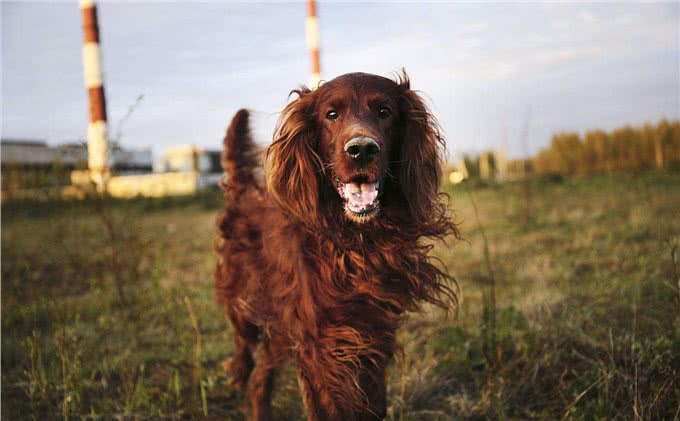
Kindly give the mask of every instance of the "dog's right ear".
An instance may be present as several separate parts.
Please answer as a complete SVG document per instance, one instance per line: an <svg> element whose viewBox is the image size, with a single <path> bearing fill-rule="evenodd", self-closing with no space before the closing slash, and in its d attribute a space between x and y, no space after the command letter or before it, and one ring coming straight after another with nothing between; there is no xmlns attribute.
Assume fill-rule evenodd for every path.
<svg viewBox="0 0 680 421"><path fill-rule="evenodd" d="M290 92L298 97L288 104L283 111L276 127L273 140L266 153L266 184L275 201L292 216L304 223L311 224L318 222L319 188L320 182L319 177L322 167L322 162L317 152L318 144L314 120L314 95L307 87Z"/></svg>

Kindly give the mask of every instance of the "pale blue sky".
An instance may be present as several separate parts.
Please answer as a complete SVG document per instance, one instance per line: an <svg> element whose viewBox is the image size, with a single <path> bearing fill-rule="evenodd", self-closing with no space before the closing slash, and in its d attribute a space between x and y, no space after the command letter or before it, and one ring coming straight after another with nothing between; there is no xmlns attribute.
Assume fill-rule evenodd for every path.
<svg viewBox="0 0 680 421"><path fill-rule="evenodd" d="M426 93L446 133L453 153L507 145L512 157L521 155L520 134L527 107L532 107L528 143L531 152L547 144L554 131L614 127L680 117L680 3L518 3L322 2L319 6L323 78L328 79L347 72L362 71L388 75L405 66L415 88ZM304 32L305 3L240 3L222 2L99 2L105 85L111 130L140 93L145 99L124 126L122 144L131 147L153 147L156 153L168 146L191 143L218 149L227 122L238 108L247 107L262 112L258 132L268 143L271 128L291 89L308 80L310 67ZM87 105L81 65L82 32L78 2L2 2L2 137L41 138L51 143L84 139L87 125Z"/></svg>

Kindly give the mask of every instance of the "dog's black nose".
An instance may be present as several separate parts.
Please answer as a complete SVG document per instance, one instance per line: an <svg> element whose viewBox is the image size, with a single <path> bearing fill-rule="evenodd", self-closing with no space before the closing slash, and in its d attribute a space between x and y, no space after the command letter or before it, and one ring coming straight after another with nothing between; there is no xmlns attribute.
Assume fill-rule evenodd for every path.
<svg viewBox="0 0 680 421"><path fill-rule="evenodd" d="M345 145L344 148L345 152L355 160L369 160L376 156L380 151L380 147L374 139L362 136L350 139Z"/></svg>

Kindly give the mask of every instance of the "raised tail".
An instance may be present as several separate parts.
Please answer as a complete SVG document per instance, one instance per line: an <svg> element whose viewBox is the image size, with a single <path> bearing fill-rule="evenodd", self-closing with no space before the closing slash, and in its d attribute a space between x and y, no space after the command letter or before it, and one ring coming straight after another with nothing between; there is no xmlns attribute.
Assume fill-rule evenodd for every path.
<svg viewBox="0 0 680 421"><path fill-rule="evenodd" d="M256 175L255 169L259 164L259 156L257 148L252 138L249 125L250 115L249 111L245 109L241 109L234 116L228 128L223 142L224 146L222 157L222 166L225 172L226 176L222 183L222 187L226 194L238 195L248 188L257 186Z"/></svg>

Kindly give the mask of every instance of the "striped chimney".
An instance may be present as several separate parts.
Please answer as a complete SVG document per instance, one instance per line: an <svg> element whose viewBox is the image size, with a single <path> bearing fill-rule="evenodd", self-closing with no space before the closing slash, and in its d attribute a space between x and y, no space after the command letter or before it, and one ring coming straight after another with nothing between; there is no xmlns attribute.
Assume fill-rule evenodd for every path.
<svg viewBox="0 0 680 421"><path fill-rule="evenodd" d="M321 81L319 43L319 37L318 22L316 8L316 0L308 0L308 16L306 20L306 30L307 46L311 53L312 71L310 82L310 89L316 89Z"/></svg>
<svg viewBox="0 0 680 421"><path fill-rule="evenodd" d="M80 6L82 14L84 35L83 58L85 85L88 91L89 105L88 148L88 166L92 179L101 187L109 174L109 154L107 138L107 120L106 105L102 74L99 43L99 30L95 0L81 0Z"/></svg>

